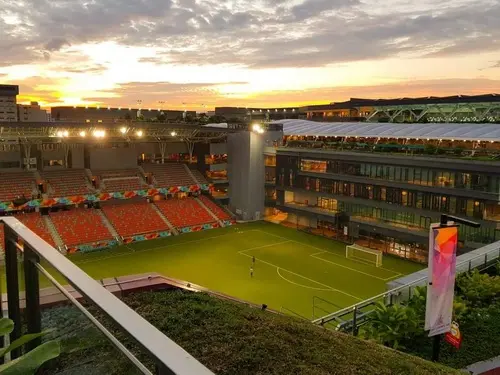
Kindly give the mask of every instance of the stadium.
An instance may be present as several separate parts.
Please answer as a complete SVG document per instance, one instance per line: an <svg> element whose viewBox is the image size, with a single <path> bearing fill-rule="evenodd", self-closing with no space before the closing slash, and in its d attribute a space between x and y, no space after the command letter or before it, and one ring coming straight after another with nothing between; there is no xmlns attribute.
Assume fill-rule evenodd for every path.
<svg viewBox="0 0 500 375"><path fill-rule="evenodd" d="M2 124L0 151L0 214L5 218L14 217L92 278L113 286L159 278L189 290L206 291L214 295L336 329L357 330L356 321L360 322L375 303L401 297L403 288L391 293L385 292L403 284L405 293L422 284L421 273L428 258L428 230L445 213L480 222L480 228L461 227L459 235L459 255L479 256L489 263L499 256L486 245L499 241L500 131L496 124L319 123L289 118L268 123L189 125L182 123L155 123L126 121ZM49 261L46 267L58 269L53 281L64 283L69 278ZM51 279L41 277L40 288L50 287ZM13 236L12 228L7 228L5 237ZM2 228L0 244L6 243Z"/></svg>

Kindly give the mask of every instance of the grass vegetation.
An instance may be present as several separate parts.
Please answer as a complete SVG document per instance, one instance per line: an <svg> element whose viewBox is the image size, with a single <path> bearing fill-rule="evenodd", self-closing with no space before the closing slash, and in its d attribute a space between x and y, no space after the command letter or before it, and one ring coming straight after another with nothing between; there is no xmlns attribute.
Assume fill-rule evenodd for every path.
<svg viewBox="0 0 500 375"><path fill-rule="evenodd" d="M326 330L302 320L259 310L240 304L212 297L205 294L176 291L134 293L124 298L125 302L159 329L184 348L215 373L219 375L327 375L404 374L419 375L460 374L458 371L366 341L340 333ZM80 324L78 319L73 319L66 324L66 335L72 335L72 340L63 339L63 354L42 374L84 374L91 368L94 375L135 374L125 360L116 355L116 351L105 343L89 328L83 330L69 325ZM77 334L83 336L76 346ZM104 360L108 365L100 365ZM78 344L84 348L78 350ZM69 366L73 372L67 372Z"/></svg>

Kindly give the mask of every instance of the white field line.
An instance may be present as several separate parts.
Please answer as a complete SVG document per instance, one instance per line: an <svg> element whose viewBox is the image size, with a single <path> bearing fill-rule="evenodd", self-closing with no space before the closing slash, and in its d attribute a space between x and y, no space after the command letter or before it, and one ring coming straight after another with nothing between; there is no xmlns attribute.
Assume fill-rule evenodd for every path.
<svg viewBox="0 0 500 375"><path fill-rule="evenodd" d="M181 242L173 244L167 245L158 246L141 250L134 250L127 245L126 248L130 249L132 252L121 253L107 256L103 257L98 257L91 259L79 261L74 261L75 264L84 264L108 259L113 258L125 256L135 253L140 253L147 252L159 249L164 249L179 246L181 246L185 244L202 242L217 238L223 237L236 234L249 232L252 231L257 231L255 230L246 230L248 231L243 231L227 233L220 235L205 238L201 239Z"/></svg>
<svg viewBox="0 0 500 375"><path fill-rule="evenodd" d="M281 274L279 270L281 269L279 268L276 269L279 276L284 280L290 283L304 288L321 291L329 291L334 292L336 291L331 288L317 288L304 285L289 280L283 276Z"/></svg>
<svg viewBox="0 0 500 375"><path fill-rule="evenodd" d="M392 270L386 268L380 267L379 268L394 274L395 275L388 278L381 278L349 267L331 261L327 261L321 258L318 258L317 255L324 253L328 253L338 257L345 258L345 257L335 253L331 251L325 250L309 244L303 242L292 240L288 240L314 249L319 250L318 252L310 255L311 257L325 261L347 269L373 277L384 281L389 280L396 277L403 275L402 274ZM255 230L260 232L268 234L268 235L283 239L287 238L277 235L261 230ZM367 265L367 263L356 260L356 262L361 263Z"/></svg>
<svg viewBox="0 0 500 375"><path fill-rule="evenodd" d="M282 267L280 267L272 263L263 260L259 258L255 258L258 259L260 263L263 263L275 268L284 270L285 271L289 273L302 278L311 282L322 286L331 290L345 295L357 300L362 301L362 299L360 298L350 294L334 288L330 286L309 278L294 272ZM252 249L246 249L248 250L244 250L237 252L240 254L251 258L254 256L245 253L250 250ZM265 247L276 245L277 244L272 244L274 245L265 245ZM295 242L291 240L290 240L284 241L286 242ZM258 247L261 248L263 247Z"/></svg>

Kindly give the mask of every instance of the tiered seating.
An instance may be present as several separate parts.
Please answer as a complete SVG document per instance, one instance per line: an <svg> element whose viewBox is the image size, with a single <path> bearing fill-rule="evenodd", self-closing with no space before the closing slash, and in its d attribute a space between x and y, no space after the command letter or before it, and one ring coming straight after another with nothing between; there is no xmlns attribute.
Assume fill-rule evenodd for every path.
<svg viewBox="0 0 500 375"><path fill-rule="evenodd" d="M23 223L27 227L34 232L40 237L53 246L56 246L49 231L46 226L44 221L40 214L35 212L36 213L31 213L25 214L21 213L14 216Z"/></svg>
<svg viewBox="0 0 500 375"><path fill-rule="evenodd" d="M206 184L208 183L206 179L202 174L202 173L197 170L192 170L192 172L193 174L200 184Z"/></svg>
<svg viewBox="0 0 500 375"><path fill-rule="evenodd" d="M168 226L149 203L124 203L126 204L114 205L105 205L102 209L111 223L119 234L124 237L134 235L169 230Z"/></svg>
<svg viewBox="0 0 500 375"><path fill-rule="evenodd" d="M171 199L164 201L159 201L155 202L156 205L167 218L174 227L179 228L194 226L209 223L215 222L215 220L194 198L188 197L190 198L176 199Z"/></svg>
<svg viewBox="0 0 500 375"><path fill-rule="evenodd" d="M113 239L112 235L104 224L101 216L96 210L90 209L75 209L68 211L61 211L49 214L62 240L67 246L71 246L90 243L104 240Z"/></svg>
<svg viewBox="0 0 500 375"><path fill-rule="evenodd" d="M168 164L145 164L143 167L146 172L152 172L156 180L156 185L157 187L186 186L195 185L196 183L188 172L183 164L177 164L172 163Z"/></svg>
<svg viewBox="0 0 500 375"><path fill-rule="evenodd" d="M202 195L199 199L209 208L211 212L215 214L220 220L230 220L231 216L225 211L212 201L208 198Z"/></svg>
<svg viewBox="0 0 500 375"><path fill-rule="evenodd" d="M68 196L88 194L89 191L86 185L86 177L84 169L65 169L63 170L41 172L41 175L44 180L49 182L53 190L52 196L57 197L64 197Z"/></svg>
<svg viewBox="0 0 500 375"><path fill-rule="evenodd" d="M126 169L122 170L105 170L96 172L97 175L99 175L104 186L101 183L101 190L107 192L118 192L138 190L142 189L141 180L139 176L139 171L136 169Z"/></svg>
<svg viewBox="0 0 500 375"><path fill-rule="evenodd" d="M8 172L6 173L0 173L0 202L10 202L15 199L19 196L25 195L26 199L31 199L33 189L32 184L34 181L34 177L33 173L29 172Z"/></svg>

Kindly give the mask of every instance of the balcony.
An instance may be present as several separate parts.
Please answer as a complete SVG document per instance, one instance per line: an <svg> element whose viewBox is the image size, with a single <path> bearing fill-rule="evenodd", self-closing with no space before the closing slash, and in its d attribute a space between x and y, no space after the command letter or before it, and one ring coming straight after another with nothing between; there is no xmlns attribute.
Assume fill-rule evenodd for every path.
<svg viewBox="0 0 500 375"><path fill-rule="evenodd" d="M42 373L50 374L64 372L65 365L80 373L105 374L125 373L129 374L184 375L208 375L212 373L192 356L124 303L112 293L114 284L110 282L108 289L85 273L76 265L13 217L2 217L0 221L5 227L5 270L6 276L8 317L14 321L14 329L8 338L11 343L25 334L35 334L50 329L54 330L43 337L44 342L54 339L59 340L63 353L56 363L49 363L50 370L43 367ZM22 346L11 351L10 361L18 358L24 353L28 353L42 344L42 338L38 338ZM39 289L49 285L55 287L60 295L46 294L46 289ZM70 283L70 287L61 285L62 281ZM78 352L82 345L89 345L82 351ZM67 300L66 304L60 305L61 300ZM26 292L20 293L22 284ZM41 299L45 302L42 310ZM27 323L24 330L23 321ZM19 279L24 274L24 280ZM5 301L5 294L1 299Z"/></svg>

